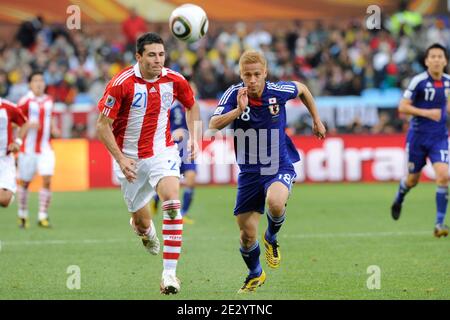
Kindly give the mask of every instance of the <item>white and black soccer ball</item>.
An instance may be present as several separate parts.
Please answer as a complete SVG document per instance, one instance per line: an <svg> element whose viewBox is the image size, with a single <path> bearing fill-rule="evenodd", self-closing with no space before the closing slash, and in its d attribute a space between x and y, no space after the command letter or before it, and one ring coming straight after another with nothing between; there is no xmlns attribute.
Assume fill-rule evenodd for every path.
<svg viewBox="0 0 450 320"><path fill-rule="evenodd" d="M192 4L185 4L180 6L173 10L170 17L169 22L169 26L172 33L177 39L190 43L197 41L205 35L208 29L209 24L207 16L205 11L200 7L196 5Z"/></svg>

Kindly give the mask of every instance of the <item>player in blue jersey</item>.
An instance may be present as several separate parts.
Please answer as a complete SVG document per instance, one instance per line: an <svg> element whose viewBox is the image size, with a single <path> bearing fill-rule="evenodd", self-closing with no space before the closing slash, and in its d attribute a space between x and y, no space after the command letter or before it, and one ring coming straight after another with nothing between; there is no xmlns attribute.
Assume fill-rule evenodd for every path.
<svg viewBox="0 0 450 320"><path fill-rule="evenodd" d="M437 188L436 193L436 219L434 233L435 237L447 236L450 230L444 223L447 208L448 196L448 173L449 169L448 150L448 132L446 127L448 98L450 87L450 76L443 72L448 62L448 54L445 48L439 44L434 44L426 50L425 59L426 71L415 76L410 83L399 106L399 112L412 116L406 142L406 146L408 157L408 176L400 182L396 197L391 207L391 214L394 220L399 219L404 199L409 190L418 184L421 171L425 164L428 156L432 164L435 172Z"/></svg>
<svg viewBox="0 0 450 320"><path fill-rule="evenodd" d="M267 61L261 53L251 50L243 53L239 61L240 75L243 82L230 87L223 95L209 125L211 129L221 129L232 123L234 127L236 156L239 168L237 199L234 211L240 231L241 254L250 272L238 293L251 292L264 283L266 276L259 262L260 249L257 237L258 223L267 203L268 227L263 237L266 261L269 267L278 268L281 258L280 250L277 240L277 234L285 219L285 208L293 181L296 176L293 163L300 160L298 153L284 130L286 125L286 112L285 105L288 100L300 97L312 116L314 134L321 139L325 137L325 128L321 121L312 96L306 86L298 82L292 81L274 83L267 81Z"/></svg>
<svg viewBox="0 0 450 320"><path fill-rule="evenodd" d="M189 224L193 224L194 220L188 216L189 209L193 199L196 175L196 165L195 161L188 159L187 152L187 144L189 137L189 133L186 122L186 117L184 107L180 102L176 101L171 107L169 119L170 123L170 129L174 142L178 144L180 151L181 164L180 168L180 172L184 177L184 188L181 212L183 219L183 223ZM152 215L157 214L159 199L157 194L155 194L150 203ZM195 93L195 88L193 83L190 83Z"/></svg>

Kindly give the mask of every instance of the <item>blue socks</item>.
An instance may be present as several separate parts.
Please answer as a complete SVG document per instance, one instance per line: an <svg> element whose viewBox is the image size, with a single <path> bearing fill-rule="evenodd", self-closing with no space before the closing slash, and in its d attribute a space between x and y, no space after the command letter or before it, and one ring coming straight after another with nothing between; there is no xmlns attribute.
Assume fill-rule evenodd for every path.
<svg viewBox="0 0 450 320"><path fill-rule="evenodd" d="M267 211L268 225L265 235L266 240L272 243L276 241L276 236L285 220L285 210L283 213L280 217L275 217L269 212L271 211Z"/></svg>
<svg viewBox="0 0 450 320"><path fill-rule="evenodd" d="M183 196L183 199L181 211L181 215L183 216L187 214L191 204L194 192L194 188L185 188Z"/></svg>
<svg viewBox="0 0 450 320"><path fill-rule="evenodd" d="M437 210L436 219L436 224L443 224L445 217L447 208L448 198L448 187L446 187L438 186L436 192L436 206Z"/></svg>
<svg viewBox="0 0 450 320"><path fill-rule="evenodd" d="M404 198L411 188L407 187L405 183L405 181L404 179L400 181L399 187L395 200L396 203L401 204L404 200Z"/></svg>
<svg viewBox="0 0 450 320"><path fill-rule="evenodd" d="M259 258L260 254L260 248L259 243L257 240L256 243L251 247L247 249L246 249L242 247L240 249L241 254L249 270L249 276L253 278L253 277L257 277L261 274L262 270L262 267L261 267Z"/></svg>
<svg viewBox="0 0 450 320"><path fill-rule="evenodd" d="M156 206L158 206L160 198L159 200L159 198L158 194L155 194L153 197L154 200L156 204Z"/></svg>

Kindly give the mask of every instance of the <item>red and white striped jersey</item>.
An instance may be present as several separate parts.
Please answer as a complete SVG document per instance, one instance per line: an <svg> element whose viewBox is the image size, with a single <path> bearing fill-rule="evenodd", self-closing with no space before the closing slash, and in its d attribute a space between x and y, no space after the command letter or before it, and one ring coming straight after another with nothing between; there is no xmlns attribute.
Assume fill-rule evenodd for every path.
<svg viewBox="0 0 450 320"><path fill-rule="evenodd" d="M51 134L51 127L52 115L54 104L52 99L49 95L44 95L40 97L37 97L30 91L18 101L18 107L22 110L23 114L27 117L30 124L36 123L40 124L38 128L29 128L23 144L21 148L21 152L28 153L41 153L52 149L50 144Z"/></svg>
<svg viewBox="0 0 450 320"><path fill-rule="evenodd" d="M17 108L15 104L4 99L0 98L0 156L4 156L8 154L8 147L13 141L12 122L20 127L25 124L26 120L27 120L19 108Z"/></svg>
<svg viewBox="0 0 450 320"><path fill-rule="evenodd" d="M110 81L102 98L98 103L98 107L101 113L113 120L113 133L117 143L122 152L128 157L135 159L149 158L174 144L171 136L169 118L171 106L175 100L179 100L188 110L195 104L194 94L187 80L180 74L167 68L163 68L160 77L154 81L144 80L141 75L138 64L123 70Z"/></svg>

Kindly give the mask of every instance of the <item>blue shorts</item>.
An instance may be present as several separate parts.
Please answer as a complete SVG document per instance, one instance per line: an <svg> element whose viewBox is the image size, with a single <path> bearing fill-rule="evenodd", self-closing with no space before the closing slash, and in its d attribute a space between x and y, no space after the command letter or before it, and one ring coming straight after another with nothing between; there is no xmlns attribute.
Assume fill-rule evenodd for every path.
<svg viewBox="0 0 450 320"><path fill-rule="evenodd" d="M427 156L433 164L437 162L449 163L448 154L448 135L438 136L431 134L420 134L412 132L408 132L407 139L406 150L408 157L408 173L419 173L425 165Z"/></svg>
<svg viewBox="0 0 450 320"><path fill-rule="evenodd" d="M266 193L271 184L277 181L283 183L291 192L291 188L296 175L295 171L293 167L286 168L280 168L277 173L278 174L264 176L259 173L261 172L240 172L238 178L238 187L236 203L234 210L234 215L251 211L255 211L263 214L265 210Z"/></svg>
<svg viewBox="0 0 450 320"><path fill-rule="evenodd" d="M180 173L182 174L186 172L187 171L192 171L196 172L196 163L186 163L182 162L180 168Z"/></svg>

